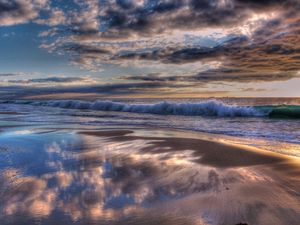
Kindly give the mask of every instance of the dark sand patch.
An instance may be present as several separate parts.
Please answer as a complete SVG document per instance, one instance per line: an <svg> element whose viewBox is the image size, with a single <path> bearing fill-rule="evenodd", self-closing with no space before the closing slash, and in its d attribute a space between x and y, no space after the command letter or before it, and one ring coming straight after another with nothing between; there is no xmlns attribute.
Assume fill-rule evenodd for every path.
<svg viewBox="0 0 300 225"><path fill-rule="evenodd" d="M150 146L141 148L141 152L156 154L171 152L179 152L187 150L192 150L195 158L195 162L220 168L235 167L242 167L258 165L271 164L286 162L287 158L281 155L272 153L265 151L261 151L248 148L230 145L211 141L192 138L175 138L165 137L161 138L155 137L131 136L127 134L133 133L127 130L121 131L91 131L93 132L86 131L79 133L85 135L89 135L101 137L110 137L112 141L119 142L141 140L149 141Z"/></svg>
<svg viewBox="0 0 300 225"><path fill-rule="evenodd" d="M148 146L139 148L141 152L154 154L169 153L175 153L187 150L192 150L193 161L201 165L211 166L215 168L224 169L250 167L257 168L258 171L276 181L278 186L280 186L293 195L300 196L300 161L298 158L286 156L281 154L244 146L238 146L225 144L208 140L192 138L154 137L131 135L128 131L119 131L120 136L114 136L118 133L115 133L109 137L107 134L102 131L98 131L88 132L90 131L81 132L81 134L99 137L108 137L113 142L122 142L138 140L142 140L147 141Z"/></svg>

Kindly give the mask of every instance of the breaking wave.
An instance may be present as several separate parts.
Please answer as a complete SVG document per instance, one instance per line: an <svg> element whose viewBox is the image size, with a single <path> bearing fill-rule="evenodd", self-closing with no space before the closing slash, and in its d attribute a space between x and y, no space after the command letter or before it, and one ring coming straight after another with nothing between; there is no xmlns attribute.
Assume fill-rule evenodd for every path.
<svg viewBox="0 0 300 225"><path fill-rule="evenodd" d="M131 104L122 102L104 101L97 101L93 102L73 100L56 100L52 101L14 101L14 103L28 104L32 105L45 106L65 108L78 109L100 110L103 111L118 111L122 112L143 113L147 113L165 115L175 115L198 116L205 116L228 117L243 117L264 116L264 113L258 110L253 107L247 106L237 106L224 104L223 102L215 100L211 100L203 102L195 103L183 103L165 102L167 101L151 104Z"/></svg>
<svg viewBox="0 0 300 225"><path fill-rule="evenodd" d="M133 112L131 113L146 113L164 115L173 115L196 116L232 117L262 117L296 119L300 118L300 106L290 105L264 106L245 106L229 105L217 100L210 100L197 103L188 102L184 103L169 102L165 101L151 104L137 104L122 102L117 102L105 100L106 101L98 100L93 102L76 100L62 100L40 101L25 101L21 100L19 101L2 101L2 103L27 104L39 106L58 107L62 108L95 110L106 111Z"/></svg>

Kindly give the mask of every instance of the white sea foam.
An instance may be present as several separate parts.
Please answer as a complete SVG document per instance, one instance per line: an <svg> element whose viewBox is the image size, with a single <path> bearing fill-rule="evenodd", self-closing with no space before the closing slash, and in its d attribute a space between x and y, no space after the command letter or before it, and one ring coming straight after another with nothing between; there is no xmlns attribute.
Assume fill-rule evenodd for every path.
<svg viewBox="0 0 300 225"><path fill-rule="evenodd" d="M149 104L135 104L122 102L106 101L99 101L90 102L86 101L70 100L57 100L53 101L26 102L33 105L37 105L55 107L77 109L85 109L107 111L118 111L122 112L143 113L148 113L164 115L175 115L198 116L206 116L229 117L243 117L264 116L264 114L253 107L248 106L244 106L228 105L220 101L214 100L210 100L202 102L196 103L189 102L185 103L181 103L169 102L165 101L157 103Z"/></svg>

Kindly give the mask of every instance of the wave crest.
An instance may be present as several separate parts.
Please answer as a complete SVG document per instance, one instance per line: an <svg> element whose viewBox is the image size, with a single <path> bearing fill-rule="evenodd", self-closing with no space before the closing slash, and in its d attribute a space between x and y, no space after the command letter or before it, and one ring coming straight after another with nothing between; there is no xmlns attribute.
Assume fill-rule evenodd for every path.
<svg viewBox="0 0 300 225"><path fill-rule="evenodd" d="M220 101L215 100L211 100L203 102L195 103L181 103L169 102L165 101L157 103L151 104L133 104L120 102L108 101L109 100L103 101L98 100L94 102L81 101L75 100L57 100L53 101L33 102L29 104L35 105L56 107L78 109L85 109L107 111L118 111L122 112L143 113L147 113L165 115L175 115L198 116L205 116L228 117L246 117L261 116L265 116L265 113L254 108L249 106L242 106L228 105Z"/></svg>

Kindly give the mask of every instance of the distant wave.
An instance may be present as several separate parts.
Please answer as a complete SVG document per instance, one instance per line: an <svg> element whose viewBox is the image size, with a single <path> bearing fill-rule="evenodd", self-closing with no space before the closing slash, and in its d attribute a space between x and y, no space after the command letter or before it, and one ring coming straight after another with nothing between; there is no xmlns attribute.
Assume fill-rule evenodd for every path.
<svg viewBox="0 0 300 225"><path fill-rule="evenodd" d="M121 102L107 101L109 100L102 101L98 100L93 102L74 100L54 100L52 101L6 101L6 103L25 104L54 107L77 109L84 109L106 111L133 112L131 113L146 113L164 115L174 115L197 116L233 117L261 117L284 118L300 118L300 106L245 106L229 105L217 100L212 100L196 103L189 102L185 103L178 103L165 101L151 104L136 104Z"/></svg>
<svg viewBox="0 0 300 225"><path fill-rule="evenodd" d="M291 119L300 119L300 106L296 105L280 105L278 106L256 106L255 108L260 111L266 113L267 116L271 118Z"/></svg>

